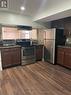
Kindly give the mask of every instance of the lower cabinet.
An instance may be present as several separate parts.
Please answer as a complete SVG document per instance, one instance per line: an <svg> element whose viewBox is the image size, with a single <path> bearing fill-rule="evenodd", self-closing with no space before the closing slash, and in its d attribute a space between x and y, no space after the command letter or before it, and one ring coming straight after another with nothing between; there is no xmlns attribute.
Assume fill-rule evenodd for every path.
<svg viewBox="0 0 71 95"><path fill-rule="evenodd" d="M71 48L64 48L58 47L57 52L57 64L59 64L68 68L71 68Z"/></svg>
<svg viewBox="0 0 71 95"><path fill-rule="evenodd" d="M11 66L20 65L21 63L21 51L20 47L14 47L16 48L12 47L14 48L4 48L1 50L2 58L2 68L11 67Z"/></svg>
<svg viewBox="0 0 71 95"><path fill-rule="evenodd" d="M64 60L64 66L69 67L67 68L71 68L71 50L70 48L68 52L68 50L65 51Z"/></svg>
<svg viewBox="0 0 71 95"><path fill-rule="evenodd" d="M36 61L38 61L42 60L43 54L43 45L38 45L35 47L35 51L36 55L35 53L36 57Z"/></svg>
<svg viewBox="0 0 71 95"><path fill-rule="evenodd" d="M64 61L64 49L62 48L58 48L57 53L57 63L61 65L63 65Z"/></svg>

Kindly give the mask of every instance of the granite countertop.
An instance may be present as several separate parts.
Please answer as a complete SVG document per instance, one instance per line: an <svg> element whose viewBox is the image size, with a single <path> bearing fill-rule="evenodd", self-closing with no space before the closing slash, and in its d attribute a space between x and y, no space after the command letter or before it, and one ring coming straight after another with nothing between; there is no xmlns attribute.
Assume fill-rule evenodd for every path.
<svg viewBox="0 0 71 95"><path fill-rule="evenodd" d="M43 46L43 44L35 44L37 45L32 45L35 46Z"/></svg>
<svg viewBox="0 0 71 95"><path fill-rule="evenodd" d="M11 48L20 47L22 46L16 45L13 45L9 46L0 46L0 49L5 48Z"/></svg>
<svg viewBox="0 0 71 95"><path fill-rule="evenodd" d="M10 48L21 47L20 45L15 45L3 46L1 44L0 49L5 48ZM36 44L38 45L30 45L30 47L33 46L44 46L40 44ZM29 47L29 46L28 45L28 47Z"/></svg>
<svg viewBox="0 0 71 95"><path fill-rule="evenodd" d="M71 48L71 46L63 46L60 45L56 47L67 48Z"/></svg>

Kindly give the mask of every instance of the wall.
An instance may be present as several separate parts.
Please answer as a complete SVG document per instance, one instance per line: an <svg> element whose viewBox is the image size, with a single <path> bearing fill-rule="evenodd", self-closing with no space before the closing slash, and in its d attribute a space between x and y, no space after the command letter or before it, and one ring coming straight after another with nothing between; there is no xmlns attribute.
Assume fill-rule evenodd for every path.
<svg viewBox="0 0 71 95"><path fill-rule="evenodd" d="M37 40L37 29L32 29L32 30L30 34L30 38L34 40Z"/></svg>
<svg viewBox="0 0 71 95"><path fill-rule="evenodd" d="M44 29L38 29L37 38L39 44L44 44L44 36L45 34Z"/></svg>
<svg viewBox="0 0 71 95"><path fill-rule="evenodd" d="M45 27L44 24L35 22L34 23L31 17L17 14L4 12L0 12L0 24L9 25L21 25L32 26L34 28L42 28L40 27L44 28Z"/></svg>

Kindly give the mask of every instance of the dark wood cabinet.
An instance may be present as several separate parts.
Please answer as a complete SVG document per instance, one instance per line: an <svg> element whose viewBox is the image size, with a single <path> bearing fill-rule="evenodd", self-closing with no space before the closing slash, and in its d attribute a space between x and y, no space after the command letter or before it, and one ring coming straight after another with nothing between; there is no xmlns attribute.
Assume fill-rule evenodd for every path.
<svg viewBox="0 0 71 95"><path fill-rule="evenodd" d="M42 60L43 54L43 45L37 45L35 48L36 57L36 61L38 61Z"/></svg>
<svg viewBox="0 0 71 95"><path fill-rule="evenodd" d="M13 66L18 65L22 64L21 63L21 51L20 47L15 47L11 48L2 48L1 52L2 54L2 67L4 68Z"/></svg>
<svg viewBox="0 0 71 95"><path fill-rule="evenodd" d="M58 48L57 57L57 63L63 65L64 61L64 50L62 48Z"/></svg>
<svg viewBox="0 0 71 95"><path fill-rule="evenodd" d="M65 67L71 68L71 48L67 48L65 52L64 61L64 66L67 66Z"/></svg>
<svg viewBox="0 0 71 95"><path fill-rule="evenodd" d="M67 38L68 37L71 36L71 22L70 21L66 23L65 22L64 29L64 36L65 34Z"/></svg>
<svg viewBox="0 0 71 95"><path fill-rule="evenodd" d="M59 47L58 46L57 53L57 64L59 64L68 68L71 68L71 48L67 47L69 48L65 47L67 48L63 47L65 48Z"/></svg>

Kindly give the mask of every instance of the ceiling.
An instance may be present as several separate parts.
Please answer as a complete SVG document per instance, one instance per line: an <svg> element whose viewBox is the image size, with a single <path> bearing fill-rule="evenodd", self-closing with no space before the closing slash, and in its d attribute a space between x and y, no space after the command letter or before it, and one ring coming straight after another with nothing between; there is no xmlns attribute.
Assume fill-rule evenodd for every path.
<svg viewBox="0 0 71 95"><path fill-rule="evenodd" d="M21 13L25 15L32 16L34 16L39 8L40 4L41 6L42 1L45 1L43 0L8 0L9 4L8 2L8 9L3 9L1 8L0 10L3 11L12 12L21 14ZM22 6L26 7L25 8L25 11L21 11L20 8Z"/></svg>
<svg viewBox="0 0 71 95"><path fill-rule="evenodd" d="M9 12L22 14L25 15L30 16L34 18L36 19L34 20L38 20L40 17L40 20L43 18L49 17L50 16L56 13L57 13L58 10L60 12L66 9L70 9L71 7L71 0L60 0L62 1L58 0L7 0L9 1L9 5L8 9L0 9L0 11L5 11ZM22 12L20 9L21 6L24 6L25 7L25 11ZM55 15L54 17L56 18ZM47 21L49 20L48 18ZM51 14L52 12L53 14Z"/></svg>

